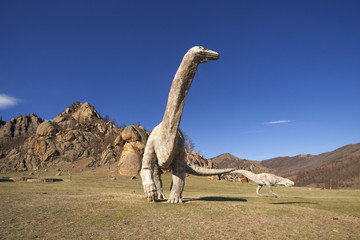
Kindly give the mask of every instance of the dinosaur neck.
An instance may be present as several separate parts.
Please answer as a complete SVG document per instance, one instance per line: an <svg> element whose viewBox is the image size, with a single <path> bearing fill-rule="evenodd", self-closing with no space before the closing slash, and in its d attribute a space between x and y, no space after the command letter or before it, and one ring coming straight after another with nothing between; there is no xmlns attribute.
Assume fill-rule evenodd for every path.
<svg viewBox="0 0 360 240"><path fill-rule="evenodd" d="M188 52L184 57L176 73L172 83L165 112L162 123L163 130L167 132L167 137L175 137L179 128L179 126L184 106L186 98L194 77L199 63L197 63L191 53Z"/></svg>

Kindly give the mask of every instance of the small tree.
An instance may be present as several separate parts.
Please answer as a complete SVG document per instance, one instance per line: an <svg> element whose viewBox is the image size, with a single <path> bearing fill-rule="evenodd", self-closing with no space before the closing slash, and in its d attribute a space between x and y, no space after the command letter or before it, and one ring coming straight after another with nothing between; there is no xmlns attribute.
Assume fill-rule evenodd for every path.
<svg viewBox="0 0 360 240"><path fill-rule="evenodd" d="M192 140L193 139L189 138L188 141L187 145L189 152L194 150L195 146L195 145Z"/></svg>
<svg viewBox="0 0 360 240"><path fill-rule="evenodd" d="M6 123L2 120L2 116L0 116L0 127Z"/></svg>
<svg viewBox="0 0 360 240"><path fill-rule="evenodd" d="M106 114L104 120L106 122L110 122L110 118L108 114Z"/></svg>
<svg viewBox="0 0 360 240"><path fill-rule="evenodd" d="M69 108L74 111L75 111L81 106L81 102L77 101L78 102L73 102L71 106Z"/></svg>
<svg viewBox="0 0 360 240"><path fill-rule="evenodd" d="M189 152L193 151L195 147L195 145L191 138L184 132L183 133L183 134L185 142L185 149L189 150L187 151Z"/></svg>

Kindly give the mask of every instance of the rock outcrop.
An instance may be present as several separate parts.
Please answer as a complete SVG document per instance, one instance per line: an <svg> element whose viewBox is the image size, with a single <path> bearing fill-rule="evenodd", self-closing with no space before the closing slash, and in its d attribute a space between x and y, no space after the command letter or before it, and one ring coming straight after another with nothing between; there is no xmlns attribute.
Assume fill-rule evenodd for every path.
<svg viewBox="0 0 360 240"><path fill-rule="evenodd" d="M1 121L0 127L0 136L4 138L14 137L25 136L33 133L42 122L44 122L43 118L38 118L33 112L32 114L23 116L19 116L10 120L6 122Z"/></svg>
<svg viewBox="0 0 360 240"><path fill-rule="evenodd" d="M125 143L120 159L118 166L119 166L119 174L122 175L133 176L138 175L141 168L142 158L149 133L142 127L138 127L132 125L125 128L121 134L122 138L125 142Z"/></svg>
<svg viewBox="0 0 360 240"><path fill-rule="evenodd" d="M51 138L55 137L57 130L52 123L48 122L43 122L37 127L36 131L36 135L41 138Z"/></svg>
<svg viewBox="0 0 360 240"><path fill-rule="evenodd" d="M204 158L202 154L196 153L195 151L191 151L189 152L186 148L186 152L187 156L186 161L194 165L195 165L206 168L213 168L213 166L212 161Z"/></svg>
<svg viewBox="0 0 360 240"><path fill-rule="evenodd" d="M123 129L118 127L111 121L106 122L89 103L82 104L78 102L67 108L64 112L59 114L51 121L45 121L34 114L16 117L6 122L0 118L0 170L5 171L11 171L36 170L43 167L73 164L80 160L88 161L88 167L96 167L105 165L116 164L119 168L119 174L130 176L134 176L138 175L141 168L142 159L145 147L149 134L142 126L137 126L131 125ZM193 151L188 154L187 161L200 166L210 168L213 166L202 156Z"/></svg>
<svg viewBox="0 0 360 240"><path fill-rule="evenodd" d="M19 117L12 119L4 124L0 129L0 168L10 170L35 170L41 167L54 165L69 164L85 158L89 159L89 166L96 166L107 163L109 157L105 154L110 149L116 149L113 163L117 159L116 155L120 156L122 148L122 141L117 139L121 131L113 122L105 122L93 107L87 103L77 103L68 108L62 113L56 116L53 121L47 122L33 114ZM12 142L21 142L14 146Z"/></svg>

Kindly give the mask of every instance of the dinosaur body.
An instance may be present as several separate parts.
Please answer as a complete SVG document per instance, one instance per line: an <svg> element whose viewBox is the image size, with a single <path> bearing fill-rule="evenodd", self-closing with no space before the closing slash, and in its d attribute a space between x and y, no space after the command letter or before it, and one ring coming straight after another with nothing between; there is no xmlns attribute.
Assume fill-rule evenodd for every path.
<svg viewBox="0 0 360 240"><path fill-rule="evenodd" d="M264 173L256 174L249 171L243 170L236 170L230 173L235 174L240 174L246 177L252 181L258 184L258 186L256 190L257 196L261 196L259 192L263 185L266 185L268 188L270 193L274 195L275 197L279 197L279 195L273 192L272 187L272 186L279 185L284 185L287 187L293 186L294 182L288 179L268 173Z"/></svg>
<svg viewBox="0 0 360 240"><path fill-rule="evenodd" d="M217 170L213 169L197 168L186 164L185 157L184 138L179 128L182 114L186 98L196 72L197 68L200 63L204 63L210 60L218 60L219 54L213 51L208 50L202 47L192 47L185 55L176 73L171 87L165 112L162 122L154 128L149 137L146 145L142 163L142 169L140 173L142 179L144 191L148 201L156 201L159 195L163 198L161 177L159 173L159 169L172 170L173 176L172 178L173 184L168 201L172 203L182 202L182 193L184 186L186 170L192 171L200 175L213 175L230 172L234 169Z"/></svg>

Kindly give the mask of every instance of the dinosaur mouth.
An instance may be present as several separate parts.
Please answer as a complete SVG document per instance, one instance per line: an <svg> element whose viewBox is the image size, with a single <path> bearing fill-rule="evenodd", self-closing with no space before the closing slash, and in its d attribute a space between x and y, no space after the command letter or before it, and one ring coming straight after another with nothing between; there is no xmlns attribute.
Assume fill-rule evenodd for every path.
<svg viewBox="0 0 360 240"><path fill-rule="evenodd" d="M211 60L215 60L219 59L219 53L207 49L203 49L199 54L200 57L199 61L200 63L204 63Z"/></svg>
<svg viewBox="0 0 360 240"><path fill-rule="evenodd" d="M220 56L219 53L215 52L216 51L209 50L205 49L207 50L204 50L202 54L206 57L207 60L218 60Z"/></svg>

